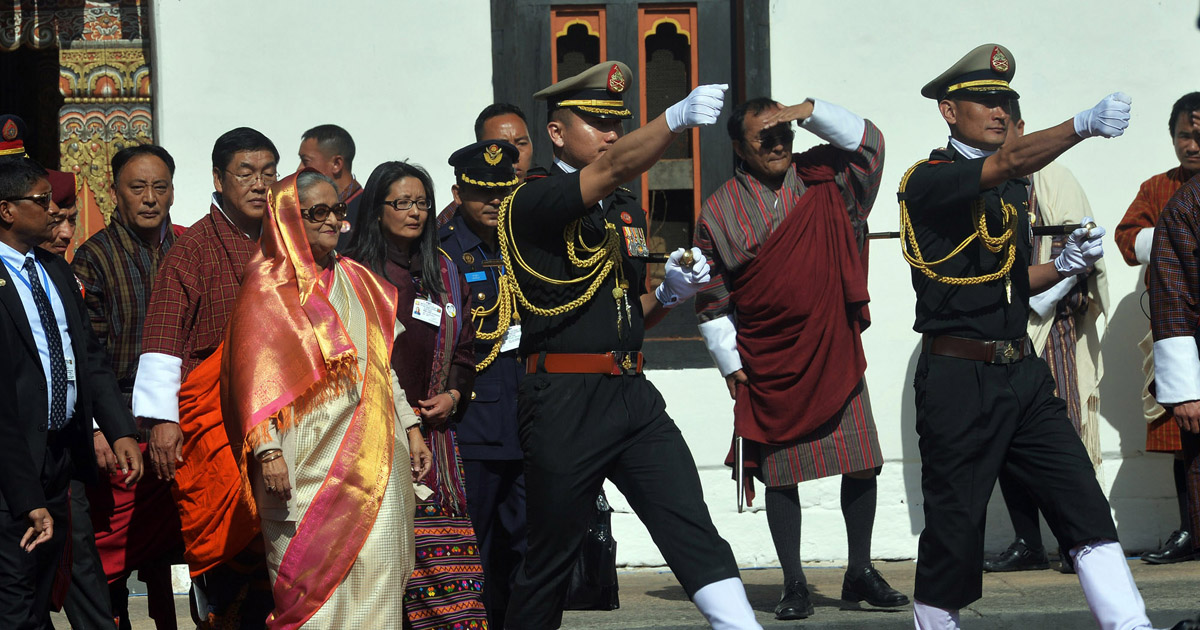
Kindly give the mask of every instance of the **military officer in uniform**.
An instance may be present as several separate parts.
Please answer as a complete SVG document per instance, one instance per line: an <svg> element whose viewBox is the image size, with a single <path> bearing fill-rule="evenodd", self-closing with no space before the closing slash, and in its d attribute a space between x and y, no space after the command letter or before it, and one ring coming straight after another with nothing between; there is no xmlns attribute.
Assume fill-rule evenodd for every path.
<svg viewBox="0 0 1200 630"><path fill-rule="evenodd" d="M679 132L718 120L726 86L701 86L642 128L624 135L621 121L632 116L623 99L634 79L625 63L604 62L533 95L550 106L547 130L556 160L549 176L527 181L503 202L498 218L499 242L513 297L519 302L522 332L519 350L527 372L518 391L519 434L525 460L528 514L528 551L512 590L507 619L508 628L546 629L559 627L569 573L604 479L612 479L643 521L684 589L715 629L757 628L729 545L716 532L704 501L695 463L659 392L644 378L641 350L644 328L661 320L667 309L691 297L708 278L708 264L697 251L674 251L666 263L665 280L653 293L646 290L646 216L631 193L618 187L650 169Z"/></svg>
<svg viewBox="0 0 1200 630"><path fill-rule="evenodd" d="M438 230L442 250L455 262L465 278L472 296L471 325L475 327L477 374L462 420L457 426L457 440L464 467L468 510L478 538L485 579L483 596L491 629L502 630L510 586L525 551L525 483L521 448L517 433L517 388L525 371L516 354L520 338L520 323L509 319L506 331L497 333L501 316L512 314L511 292L503 305L498 299L502 282L507 282L497 243L497 215L502 201L520 181L513 168L520 154L515 146L502 140L483 140L453 152L448 161L454 169L456 182L451 188L457 210L450 221Z"/></svg>
<svg viewBox="0 0 1200 630"><path fill-rule="evenodd" d="M917 629L958 628L958 610L981 597L982 544L986 506L1001 467L1031 490L1063 549L1070 550L1088 604L1102 628L1150 628L1144 606L1129 571L1106 500L1083 445L1068 419L1065 403L1054 395L1054 382L1046 363L1035 355L1026 333L1030 298L1069 276L1085 273L1102 255L1103 228L1078 228L1069 235L1062 254L1049 263L1030 266L1031 236L1026 178L1087 137L1119 137L1129 123L1130 99L1121 93L1110 94L1093 107L1049 129L1008 140L1015 58L1003 45L987 44L977 47L922 89L922 95L935 100L951 132L948 145L910 168L900 182L901 234L917 297L915 330L923 335L914 382L926 525L919 542L914 611ZM1200 628L1187 620L1175 628Z"/></svg>

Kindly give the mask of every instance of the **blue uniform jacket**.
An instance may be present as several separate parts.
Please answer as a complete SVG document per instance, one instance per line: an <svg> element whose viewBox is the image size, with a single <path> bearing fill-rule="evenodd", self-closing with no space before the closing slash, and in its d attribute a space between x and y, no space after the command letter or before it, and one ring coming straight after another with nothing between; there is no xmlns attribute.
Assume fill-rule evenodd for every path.
<svg viewBox="0 0 1200 630"><path fill-rule="evenodd" d="M525 372L515 349L499 355L484 371L477 374L472 393L461 421L456 427L459 450L463 460L519 460L523 457L518 436L517 409L517 388ZM500 267L483 265L484 261L500 259L500 252L491 250L468 227L462 215L456 214L451 221L439 229L441 247L465 276L472 298L472 308L490 309L496 304ZM487 356L495 342L476 339L476 361L481 361ZM482 331L489 332L496 328L497 313L482 318ZM479 330L481 319L472 319L472 324Z"/></svg>

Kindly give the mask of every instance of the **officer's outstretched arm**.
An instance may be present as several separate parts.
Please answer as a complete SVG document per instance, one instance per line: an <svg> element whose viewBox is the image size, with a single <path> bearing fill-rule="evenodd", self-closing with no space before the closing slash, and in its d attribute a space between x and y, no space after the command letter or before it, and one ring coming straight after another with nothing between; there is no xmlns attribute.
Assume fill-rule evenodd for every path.
<svg viewBox="0 0 1200 630"><path fill-rule="evenodd" d="M987 190L1013 178L1023 177L1038 171L1083 139L1095 136L1110 138L1120 136L1129 123L1131 104L1131 99L1123 93L1117 92L1106 97L1094 107L1079 113L1073 118L1051 128L1024 136L1006 143L995 153L985 159L980 180L980 190Z"/></svg>
<svg viewBox="0 0 1200 630"><path fill-rule="evenodd" d="M646 125L619 139L595 161L580 170L580 182L581 196L585 207L590 207L609 195L621 184L632 180L645 172L658 161L675 136L687 128L715 123L720 114L727 85L703 85L692 91L686 98L670 107L661 115Z"/></svg>

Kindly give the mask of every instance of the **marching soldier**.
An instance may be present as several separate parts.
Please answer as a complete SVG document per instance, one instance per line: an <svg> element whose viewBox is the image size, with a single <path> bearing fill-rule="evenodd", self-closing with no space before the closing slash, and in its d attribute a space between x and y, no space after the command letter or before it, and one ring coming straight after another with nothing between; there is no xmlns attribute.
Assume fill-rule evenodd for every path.
<svg viewBox="0 0 1200 630"><path fill-rule="evenodd" d="M1079 228L1070 234L1061 254L1048 263L1030 266L1031 237L1026 178L1087 137L1119 137L1129 123L1130 99L1119 92L1056 126L1007 142L1016 61L1005 47L989 43L976 48L923 88L922 96L936 100L951 133L948 146L913 166L900 181L901 234L917 297L915 330L924 336L914 381L917 402L926 526L919 543L914 612L917 629L958 628L958 610L981 597L982 544L986 506L1001 467L1031 490L1060 542L1074 560L1083 592L1102 628L1151 628L1128 566L1106 501L1083 445L1068 419L1065 403L1054 395L1054 382L1046 363L1035 355L1026 331L1030 298L1068 277L1086 273L1102 255L1103 228ZM1200 628L1200 624L1184 620L1175 629Z"/></svg>
<svg viewBox="0 0 1200 630"><path fill-rule="evenodd" d="M688 128L717 121L727 86L701 86L644 127L624 135L621 122L632 115L622 99L633 78L626 64L606 61L534 95L549 104L548 136L554 146L555 164L550 176L526 182L502 203L498 217L500 252L520 308L522 331L520 350L527 373L519 388L519 430L525 459L528 513L528 552L515 582L506 622L510 628L558 628L570 569L584 534L591 507L606 477L617 485L645 524L685 590L714 628L759 628L747 600L730 547L717 533L706 508L694 461L659 392L644 378L641 348L645 328L659 321L668 309L691 297L708 278L708 266L695 249L686 265L682 248L670 255L663 282L654 293L646 292L646 217L631 193L618 187L650 169L677 134Z"/></svg>

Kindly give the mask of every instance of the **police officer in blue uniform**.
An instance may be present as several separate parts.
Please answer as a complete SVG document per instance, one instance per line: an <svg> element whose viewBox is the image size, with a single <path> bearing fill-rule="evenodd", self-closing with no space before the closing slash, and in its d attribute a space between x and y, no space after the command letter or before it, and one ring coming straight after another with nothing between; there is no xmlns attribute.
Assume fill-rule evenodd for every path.
<svg viewBox="0 0 1200 630"><path fill-rule="evenodd" d="M475 326L477 373L474 387L457 431L458 447L464 464L468 510L478 538L485 577L484 598L491 628L502 630L511 581L525 553L525 482L521 447L517 432L517 389L525 370L517 355L520 338L520 321L511 322L497 339L486 338L497 331L501 315L512 311L497 301L506 270L499 264L500 253L497 247L497 214L502 201L519 182L514 167L519 155L516 146L501 140L484 140L459 149L449 158L456 180L452 190L458 209L453 218L438 230L442 248L465 276L472 298L471 325Z"/></svg>

